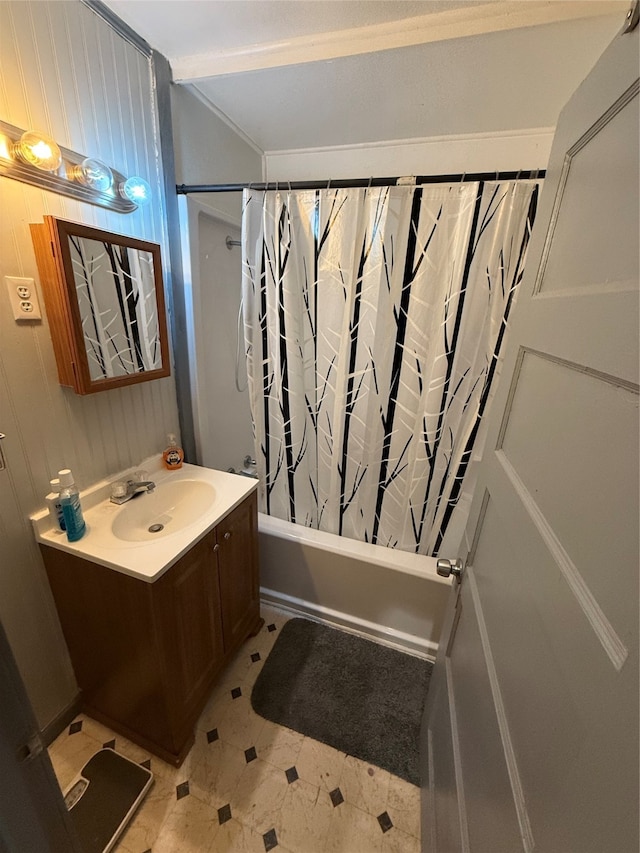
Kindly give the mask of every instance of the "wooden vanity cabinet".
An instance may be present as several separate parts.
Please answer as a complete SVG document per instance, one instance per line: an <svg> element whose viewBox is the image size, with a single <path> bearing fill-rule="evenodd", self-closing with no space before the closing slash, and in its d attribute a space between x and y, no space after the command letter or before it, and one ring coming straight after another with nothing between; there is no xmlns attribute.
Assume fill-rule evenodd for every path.
<svg viewBox="0 0 640 853"><path fill-rule="evenodd" d="M193 742L193 731L216 676L246 639L260 628L257 528L257 501L255 491L153 583L148 583L51 547L41 546L47 572L83 700L83 711L169 762L179 766Z"/></svg>
<svg viewBox="0 0 640 853"><path fill-rule="evenodd" d="M257 497L254 491L251 501L247 500L216 528L216 537L221 605L223 638L225 648L237 648L252 630L259 607L258 544L257 515ZM246 567L242 573L236 570L239 565Z"/></svg>

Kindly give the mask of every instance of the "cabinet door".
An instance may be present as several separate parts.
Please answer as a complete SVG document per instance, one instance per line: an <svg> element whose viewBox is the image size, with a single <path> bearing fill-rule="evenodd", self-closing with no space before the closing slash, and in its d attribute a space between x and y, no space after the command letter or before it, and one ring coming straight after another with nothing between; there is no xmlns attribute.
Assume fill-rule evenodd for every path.
<svg viewBox="0 0 640 853"><path fill-rule="evenodd" d="M217 540L222 618L225 652L237 648L259 621L259 592L257 538L257 500L255 491L216 527Z"/></svg>
<svg viewBox="0 0 640 853"><path fill-rule="evenodd" d="M201 702L223 660L224 652L219 613L220 609L216 558L213 550L216 542L213 532L198 543L157 582L157 607L159 640L164 648L167 665L167 683L170 687L168 699L175 719L189 724L199 712Z"/></svg>

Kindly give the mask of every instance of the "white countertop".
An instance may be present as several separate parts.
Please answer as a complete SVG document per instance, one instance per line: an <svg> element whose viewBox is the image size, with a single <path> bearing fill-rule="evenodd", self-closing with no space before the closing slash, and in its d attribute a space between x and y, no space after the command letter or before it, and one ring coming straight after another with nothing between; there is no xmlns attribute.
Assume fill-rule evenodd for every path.
<svg viewBox="0 0 640 853"><path fill-rule="evenodd" d="M46 509L31 516L36 539L40 543L75 555L147 582L153 582L257 488L258 483L256 479L184 463L181 469L168 471L162 465L160 456L156 456L131 469L104 480L81 492L80 497L87 528L85 535L77 542L69 542L64 532L53 528L50 516ZM122 541L112 533L112 524L116 515L135 502L144 501L147 496L143 494L122 505L112 504L109 500L112 482L131 477L134 470L144 469L159 488L164 483L181 479L187 481L201 480L215 487L215 495L210 506L191 523L151 541Z"/></svg>

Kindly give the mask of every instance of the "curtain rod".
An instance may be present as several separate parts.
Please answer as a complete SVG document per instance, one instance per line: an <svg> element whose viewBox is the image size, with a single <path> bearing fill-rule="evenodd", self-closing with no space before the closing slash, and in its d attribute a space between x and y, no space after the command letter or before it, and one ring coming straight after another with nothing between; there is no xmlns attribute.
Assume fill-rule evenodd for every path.
<svg viewBox="0 0 640 853"><path fill-rule="evenodd" d="M343 179L317 181L280 181L264 183L245 183L201 184L194 185L178 184L175 191L180 195L200 193L237 192L247 189L253 189L258 191L285 189L297 190L314 189L396 186L413 185L413 180L405 177L383 177L379 178ZM430 176L416 176L415 185L501 180L511 180L544 178L547 170L521 170L518 171L471 173Z"/></svg>

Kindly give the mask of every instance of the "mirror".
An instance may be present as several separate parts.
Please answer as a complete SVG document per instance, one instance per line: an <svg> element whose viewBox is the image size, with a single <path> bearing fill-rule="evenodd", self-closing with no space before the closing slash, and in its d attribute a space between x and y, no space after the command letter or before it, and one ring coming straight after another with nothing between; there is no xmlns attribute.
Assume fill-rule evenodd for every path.
<svg viewBox="0 0 640 853"><path fill-rule="evenodd" d="M61 384L72 387L79 395L168 376L170 372L168 350L160 245L107 232L92 227L46 216L44 225L34 224L31 228Z"/></svg>

